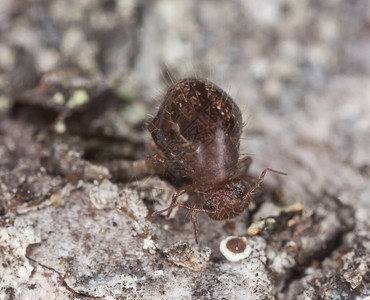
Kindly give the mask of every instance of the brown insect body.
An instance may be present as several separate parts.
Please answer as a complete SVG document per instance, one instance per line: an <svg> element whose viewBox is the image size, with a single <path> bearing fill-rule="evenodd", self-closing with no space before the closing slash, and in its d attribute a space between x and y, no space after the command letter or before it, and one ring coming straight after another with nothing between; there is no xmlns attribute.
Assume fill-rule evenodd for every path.
<svg viewBox="0 0 370 300"><path fill-rule="evenodd" d="M267 171L274 171L269 169L265 170L258 181L246 175L239 176L238 172L243 163L248 167L251 161L249 157L239 163L239 142L243 127L240 109L224 91L208 80L192 78L187 78L170 85L156 117L147 126L160 153L153 157L159 169L164 170L163 165L166 165L165 173L176 180L191 178L191 184L177 189L173 196L172 203L167 209L154 213L155 216L165 211L170 211L176 206L188 208L190 211L195 230L196 242L198 238L196 213L205 211L212 219L221 220L232 218L238 215L248 207L252 192L258 187ZM178 197L186 191L196 191L200 195L196 200L193 208L176 202Z"/></svg>
<svg viewBox="0 0 370 300"><path fill-rule="evenodd" d="M243 195L247 195L249 190L251 186L248 180L233 179L229 181L221 183L219 187L214 187L205 194L201 195L197 203L200 207L204 209L208 209L209 213L208 212L209 217L215 220L223 220L233 218L237 216L245 210L249 205L250 197L242 198Z"/></svg>
<svg viewBox="0 0 370 300"><path fill-rule="evenodd" d="M195 185L213 185L229 178L235 173L239 155L239 140L242 130L242 120L240 110L230 97L214 84L205 80L190 78L180 81L170 86L157 115L148 127L156 144L169 161L169 172L178 175L177 177L190 177Z"/></svg>

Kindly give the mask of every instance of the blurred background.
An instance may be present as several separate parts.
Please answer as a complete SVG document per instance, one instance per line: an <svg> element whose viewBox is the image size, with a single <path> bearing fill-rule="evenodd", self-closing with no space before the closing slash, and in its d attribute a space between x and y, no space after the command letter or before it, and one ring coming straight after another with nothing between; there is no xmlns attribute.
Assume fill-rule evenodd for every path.
<svg viewBox="0 0 370 300"><path fill-rule="evenodd" d="M257 173L266 166L288 172L290 176L284 181L293 192L304 198L308 191L315 193L326 189L350 203L359 201L365 203L370 193L369 177L370 115L370 3L362 0L298 1L289 0L231 1L190 0L186 1L161 0L155 1L131 0L64 0L42 1L0 0L0 110L3 116L15 103L21 103L21 113L16 109L17 115L30 117L29 105L47 107L53 115L48 122L54 122L61 113L74 108L102 91L109 91L109 96L98 97L100 102L105 102L104 117L94 115L84 130L97 130L104 135L125 137L129 140L151 142L144 125L149 113L155 116L157 104L155 97L160 103L169 81L188 76L208 77L228 92L240 106L248 123L244 131L242 153L249 153L256 162L252 172ZM109 109L108 97L125 103L120 109ZM137 158L144 152L129 148L122 156ZM62 132L74 127L61 122L56 129ZM42 96L37 94L46 84L54 87Z"/></svg>

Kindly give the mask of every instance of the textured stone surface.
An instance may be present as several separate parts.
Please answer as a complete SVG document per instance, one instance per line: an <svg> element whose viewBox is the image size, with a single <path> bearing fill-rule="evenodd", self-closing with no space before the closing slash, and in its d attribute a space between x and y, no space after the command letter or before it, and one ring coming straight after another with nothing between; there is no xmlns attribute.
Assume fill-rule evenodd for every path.
<svg viewBox="0 0 370 300"><path fill-rule="evenodd" d="M360 299L370 296L369 256L370 158L368 151L370 143L370 43L369 39L370 5L362 0L302 1L285 0L237 1L146 1L0 0L0 299L68 299L75 297L114 299L226 298L231 299L301 299L323 297L327 299ZM199 217L200 245L193 245L193 228L185 210L174 212L169 219L149 217L152 212L166 206L175 188L156 177L139 180L133 170L124 176L108 171L120 159L138 159L151 152L150 138L144 127L148 114L155 114L157 104L170 80L190 75L208 77L230 93L242 110L244 119L248 121L241 144L243 154L251 154L254 161L249 172L257 176L265 166L287 172L289 177L267 176L261 192L250 212L227 222L212 221L205 216ZM228 262L219 251L219 243L229 235L246 236L253 246L251 255L239 262Z"/></svg>

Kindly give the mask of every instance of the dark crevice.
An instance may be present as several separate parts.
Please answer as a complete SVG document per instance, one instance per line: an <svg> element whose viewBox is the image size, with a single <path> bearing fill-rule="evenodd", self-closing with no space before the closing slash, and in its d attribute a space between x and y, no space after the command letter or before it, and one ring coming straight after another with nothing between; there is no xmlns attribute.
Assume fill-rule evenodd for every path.
<svg viewBox="0 0 370 300"><path fill-rule="evenodd" d="M333 253L343 247L343 242L345 235L353 231L355 224L346 218L349 215L354 216L354 209L352 206L343 204L337 197L330 194L324 192L324 196L326 196L326 199L330 199L335 202L337 206L342 208L348 210L348 214L338 214L338 218L340 218L341 222L344 226L343 230L339 232L330 239L326 241L325 249L321 249L315 253L314 253L303 262L298 264L298 265L290 270L289 277L285 281L284 285L280 292L285 293L288 291L292 283L302 279L306 276L306 271L312 264L315 261L319 262L320 266L324 260L331 257Z"/></svg>
<svg viewBox="0 0 370 300"><path fill-rule="evenodd" d="M291 270L289 276L286 280L282 289L281 292L284 293L288 291L291 284L296 281L303 279L306 275L306 270L311 266L314 261L318 261L321 264L326 258L330 258L334 251L339 250L342 245L343 236L349 232L343 232L337 236L332 240L328 241L328 246L325 251L320 252L315 254L303 264L300 264Z"/></svg>

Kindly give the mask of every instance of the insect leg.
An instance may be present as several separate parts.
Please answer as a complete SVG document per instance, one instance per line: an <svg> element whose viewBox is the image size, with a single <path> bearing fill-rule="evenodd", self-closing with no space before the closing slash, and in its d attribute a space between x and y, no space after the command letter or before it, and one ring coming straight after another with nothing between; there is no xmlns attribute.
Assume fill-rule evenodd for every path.
<svg viewBox="0 0 370 300"><path fill-rule="evenodd" d="M252 158L250 157L246 157L238 161L238 168L239 170L243 168L245 173L246 172L247 172L252 162Z"/></svg>
<svg viewBox="0 0 370 300"><path fill-rule="evenodd" d="M243 198L249 197L260 185L262 182L267 172L270 172L282 175L289 175L286 173L278 171L268 168L267 168L263 170L258 180L247 193Z"/></svg>
<svg viewBox="0 0 370 300"><path fill-rule="evenodd" d="M195 212L191 212L191 220L193 224L194 228L194 232L196 245L199 241L198 226L197 213Z"/></svg>
<svg viewBox="0 0 370 300"><path fill-rule="evenodd" d="M176 205L177 198L186 192L187 185L186 187L179 189L177 189L174 193L172 197L172 199L170 207L174 205L175 203ZM172 211L172 208L168 210L166 217L169 218L170 215Z"/></svg>

